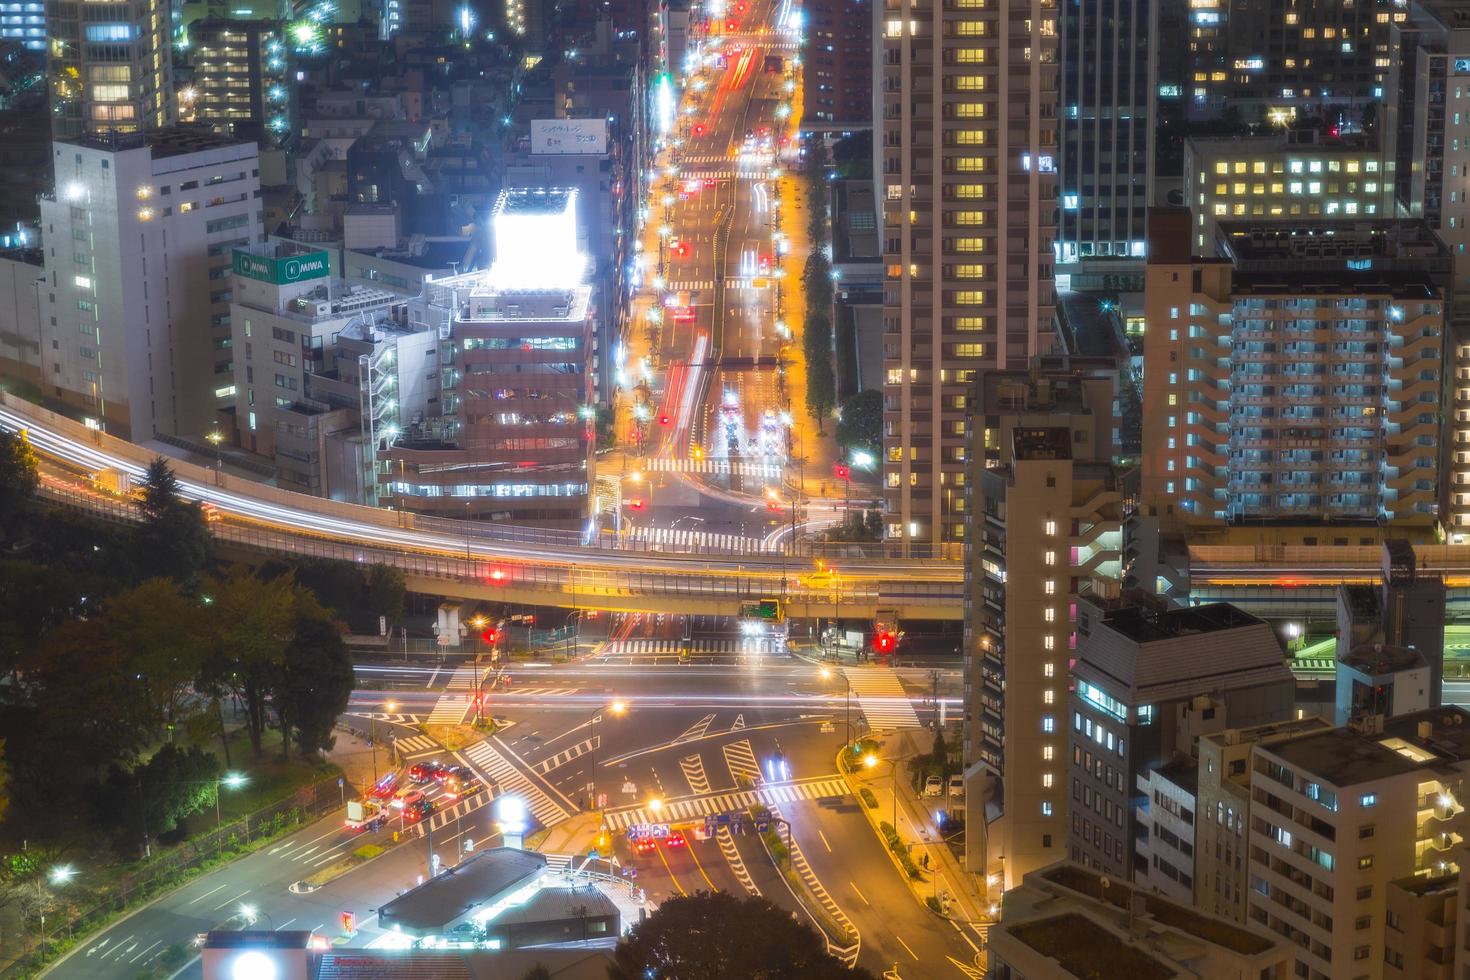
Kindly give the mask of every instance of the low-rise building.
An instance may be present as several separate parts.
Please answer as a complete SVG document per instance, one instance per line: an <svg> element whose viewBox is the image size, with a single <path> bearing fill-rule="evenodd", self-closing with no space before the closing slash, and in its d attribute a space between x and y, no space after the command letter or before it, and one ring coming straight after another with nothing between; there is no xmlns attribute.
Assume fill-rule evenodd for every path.
<svg viewBox="0 0 1470 980"><path fill-rule="evenodd" d="M1067 862L1032 871L1003 897L1001 920L988 931L989 977L999 980L1032 980L1086 977L1098 980L1168 980L1173 977L1206 980L1283 980L1290 975L1291 947L1287 942L1256 929L1239 926Z"/></svg>

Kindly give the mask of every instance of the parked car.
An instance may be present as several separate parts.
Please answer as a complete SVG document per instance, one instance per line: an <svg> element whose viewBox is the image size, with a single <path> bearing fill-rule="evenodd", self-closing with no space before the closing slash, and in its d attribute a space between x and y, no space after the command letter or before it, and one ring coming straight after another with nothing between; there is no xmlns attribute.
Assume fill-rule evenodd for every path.
<svg viewBox="0 0 1470 980"><path fill-rule="evenodd" d="M964 776L957 774L950 776L948 791L949 797L953 799L961 799L965 796L964 781Z"/></svg>
<svg viewBox="0 0 1470 980"><path fill-rule="evenodd" d="M943 784L941 778L935 775L927 776L924 784L923 795L927 797L939 797L943 792Z"/></svg>

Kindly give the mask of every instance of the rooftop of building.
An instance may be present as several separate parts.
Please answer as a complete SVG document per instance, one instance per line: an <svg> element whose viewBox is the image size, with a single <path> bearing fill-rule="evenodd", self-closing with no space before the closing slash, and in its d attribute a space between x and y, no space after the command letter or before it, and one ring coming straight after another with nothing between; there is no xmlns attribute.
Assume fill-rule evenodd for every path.
<svg viewBox="0 0 1470 980"><path fill-rule="evenodd" d="M1256 263L1303 262L1326 264L1333 263L1347 269L1367 269L1371 263L1392 260L1424 263L1453 260L1450 251L1425 221L1402 219L1346 219L1290 223L1264 223L1228 220L1219 222L1217 228L1217 245L1221 254L1232 258L1239 269Z"/></svg>
<svg viewBox="0 0 1470 980"><path fill-rule="evenodd" d="M539 189L516 188L504 190L496 205L496 212L511 215L559 214L564 212L576 194L576 189L556 188Z"/></svg>
<svg viewBox="0 0 1470 980"><path fill-rule="evenodd" d="M1068 974L1089 980L1167 980L1178 975L1173 968L1080 913L1073 912L1005 927L1009 935L1057 963Z"/></svg>
<svg viewBox="0 0 1470 980"><path fill-rule="evenodd" d="M1019 460L1067 460L1071 459L1072 441L1072 430L1065 426L1048 426L1046 427L1017 427L1013 432L1013 458Z"/></svg>
<svg viewBox="0 0 1470 980"><path fill-rule="evenodd" d="M475 855L388 902L379 909L379 919L386 927L399 928L411 934L434 934L454 924L475 908L485 906L535 880L545 872L548 863L542 854L514 848L498 847Z"/></svg>
<svg viewBox="0 0 1470 980"><path fill-rule="evenodd" d="M1358 645L1339 659L1342 664L1366 675L1377 676L1425 667L1427 662L1424 656L1412 648L1375 642Z"/></svg>
<svg viewBox="0 0 1470 980"><path fill-rule="evenodd" d="M454 268L465 263L466 258L474 244L472 240L460 238L438 239L426 239L418 236L400 246L352 249L353 252L432 271Z"/></svg>
<svg viewBox="0 0 1470 980"><path fill-rule="evenodd" d="M586 285L535 289L503 287L484 282L471 290L468 303L461 307L457 319L462 322L577 322L586 318L591 298L591 287Z"/></svg>
<svg viewBox="0 0 1470 980"><path fill-rule="evenodd" d="M1381 615L1381 592L1378 586L1362 584L1343 584L1338 587L1340 596L1356 620L1363 621L1375 619Z"/></svg>
<svg viewBox="0 0 1470 980"><path fill-rule="evenodd" d="M1041 412L1066 414L1089 412L1084 382L1117 377L1118 365L1115 359L1104 357L1049 356L1038 358L1034 369L982 371L978 381L975 403L979 412L989 415Z"/></svg>
<svg viewBox="0 0 1470 980"><path fill-rule="evenodd" d="M1228 603L1217 603L1181 608L1166 607L1156 608L1140 605L1130 596L1108 602L1095 603L1103 613L1103 624L1139 644L1264 625L1262 620Z"/></svg>
<svg viewBox="0 0 1470 980"><path fill-rule="evenodd" d="M1065 290L1057 294L1057 320L1068 349L1081 356L1114 359L1125 358L1129 355L1116 300L1093 293Z"/></svg>
<svg viewBox="0 0 1470 980"><path fill-rule="evenodd" d="M1386 719L1381 733L1374 733L1371 727L1343 727L1274 744L1266 749L1291 766L1333 785L1341 787L1376 781L1420 770L1436 771L1453 765L1470 755L1470 712L1459 706L1447 705Z"/></svg>
<svg viewBox="0 0 1470 980"><path fill-rule="evenodd" d="M1252 743L1328 731L1332 730L1333 726L1329 721L1317 716L1309 716L1241 728L1235 728L1201 735L1201 739L1207 739L1217 744L1231 745Z"/></svg>
<svg viewBox="0 0 1470 980"><path fill-rule="evenodd" d="M1371 134L1361 133L1337 135L1319 129L1300 128L1259 135L1233 135L1189 136L1185 141L1187 147L1208 156L1312 152L1338 153L1376 151L1376 141Z"/></svg>
<svg viewBox="0 0 1470 980"><path fill-rule="evenodd" d="M259 152L254 142L223 135L203 127L174 126L127 134L109 133L86 134L67 140L58 140L57 145L74 145L102 151L115 152L149 147L153 158L158 159L210 150L234 147L247 148Z"/></svg>
<svg viewBox="0 0 1470 980"><path fill-rule="evenodd" d="M1198 767L1193 761L1179 759L1154 769L1155 773L1165 780L1185 790L1192 795L1196 794L1198 786Z"/></svg>
<svg viewBox="0 0 1470 980"><path fill-rule="evenodd" d="M579 943L576 948L539 946L531 948L504 950L389 950L360 948L329 951L322 955L317 980L383 980L388 977L427 978L434 980L494 980L531 975L538 966L545 967L556 980L604 980L611 962L610 947L587 948Z"/></svg>
<svg viewBox="0 0 1470 980"><path fill-rule="evenodd" d="M541 922L572 917L597 917L620 914L618 905L593 884L542 888L523 903L499 912L490 920L497 926Z"/></svg>
<svg viewBox="0 0 1470 980"><path fill-rule="evenodd" d="M1458 872L1435 875L1410 875L1390 881L1391 886L1399 888L1418 897L1440 894L1453 895L1458 891Z"/></svg>

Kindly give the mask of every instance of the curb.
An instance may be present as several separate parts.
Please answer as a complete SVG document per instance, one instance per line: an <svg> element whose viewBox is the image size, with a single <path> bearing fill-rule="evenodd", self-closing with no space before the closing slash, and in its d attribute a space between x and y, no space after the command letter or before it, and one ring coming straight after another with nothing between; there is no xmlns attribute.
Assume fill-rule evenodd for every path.
<svg viewBox="0 0 1470 980"><path fill-rule="evenodd" d="M859 805L876 837L880 846L918 904L926 911L941 919L955 921L955 917L936 912L927 904L926 897L918 893L917 880L910 877L899 862L884 838L873 808L869 808L862 798L858 785L843 760L846 752L839 751L836 763L850 792L858 798Z"/></svg>

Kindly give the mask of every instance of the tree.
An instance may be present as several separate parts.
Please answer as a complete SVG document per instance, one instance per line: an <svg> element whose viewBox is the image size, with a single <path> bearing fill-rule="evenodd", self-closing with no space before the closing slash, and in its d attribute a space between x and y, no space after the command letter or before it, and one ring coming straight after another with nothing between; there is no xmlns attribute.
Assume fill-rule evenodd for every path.
<svg viewBox="0 0 1470 980"><path fill-rule="evenodd" d="M714 977L759 980L873 980L872 974L861 968L850 968L828 953L818 933L763 897L736 897L724 892L700 892L667 900L619 942L608 970L609 980L703 980Z"/></svg>
<svg viewBox="0 0 1470 980"><path fill-rule="evenodd" d="M285 648L283 669L274 691L273 703L278 713L283 741L283 758L293 740L303 758L315 755L333 745L332 730L337 718L345 709L355 681L352 659L340 631L326 613L307 593L298 598L298 609L292 638Z"/></svg>
<svg viewBox="0 0 1470 980"><path fill-rule="evenodd" d="M177 581L188 591L193 591L210 560L212 544L204 517L197 503L183 500L178 481L171 467L163 457L157 457L150 464L146 475L139 483L139 508L143 519L134 532L135 548L144 574L148 577L168 577Z"/></svg>
<svg viewBox="0 0 1470 980"><path fill-rule="evenodd" d="M803 340L807 371L806 386L806 402L808 410L817 423L819 433L823 432L823 423L835 404L835 378L833 372L831 348L831 325L824 309L809 309L804 326Z"/></svg>
<svg viewBox="0 0 1470 980"><path fill-rule="evenodd" d="M103 827L125 829L130 840L147 839L171 833L183 819L215 803L220 769L218 761L213 755L197 746L183 748L169 744L159 749L145 764L131 768L112 766L104 780L97 785L92 798L94 818Z"/></svg>
<svg viewBox="0 0 1470 980"><path fill-rule="evenodd" d="M543 964L538 962L522 976L521 980L553 980L550 970Z"/></svg>
<svg viewBox="0 0 1470 980"><path fill-rule="evenodd" d="M105 605L104 623L112 641L129 654L156 733L173 739L180 724L185 724L202 712L194 686L203 667L207 631L202 605L183 594L175 581L156 577L110 598Z"/></svg>
<svg viewBox="0 0 1470 980"><path fill-rule="evenodd" d="M836 433L838 444L845 448L865 451L877 457L881 449L883 401L882 393L874 389L869 389L852 396L842 403Z"/></svg>
<svg viewBox="0 0 1470 980"><path fill-rule="evenodd" d="M406 591L405 579L401 571L393 567L378 563L370 566L367 572L367 603L369 610L378 615L386 617L389 624L401 622L404 614Z"/></svg>
<svg viewBox="0 0 1470 980"><path fill-rule="evenodd" d="M267 722L267 704L284 664L286 648L292 639L299 591L290 573L264 581L244 570L236 570L225 579L215 579L208 588L211 599L209 619L212 656L206 658L201 675L201 687L213 696L220 737L224 738L221 701L229 693L240 699L246 715L246 729L255 757L262 754L262 738Z"/></svg>
<svg viewBox="0 0 1470 980"><path fill-rule="evenodd" d="M31 502L39 486L38 463L36 455L27 439L21 434L0 431L0 523L0 529L4 529L8 540L12 530L29 511Z"/></svg>

